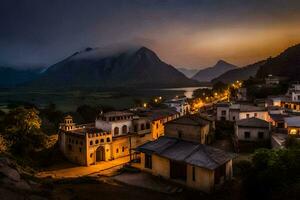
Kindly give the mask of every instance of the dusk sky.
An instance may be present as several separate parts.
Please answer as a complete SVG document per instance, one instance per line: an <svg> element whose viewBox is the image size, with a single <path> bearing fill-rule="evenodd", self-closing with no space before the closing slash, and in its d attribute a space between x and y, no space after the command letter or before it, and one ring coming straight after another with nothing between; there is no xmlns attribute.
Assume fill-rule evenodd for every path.
<svg viewBox="0 0 300 200"><path fill-rule="evenodd" d="M240 66L246 65L271 56L275 56L289 46L300 42L300 0L228 0L224 1L218 0L109 0L105 1L97 0L1 0L0 5L0 65L33 66L48 66L85 47L105 47L118 44L143 45L155 51L164 61L177 67L202 68L214 64L217 60L222 59Z"/></svg>

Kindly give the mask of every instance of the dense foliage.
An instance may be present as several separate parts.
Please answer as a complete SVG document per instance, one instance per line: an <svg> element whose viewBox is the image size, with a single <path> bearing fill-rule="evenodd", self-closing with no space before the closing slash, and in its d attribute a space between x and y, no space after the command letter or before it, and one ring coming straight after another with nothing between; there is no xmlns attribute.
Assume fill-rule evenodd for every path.
<svg viewBox="0 0 300 200"><path fill-rule="evenodd" d="M259 198L267 198L265 199L273 198L277 195L282 195L286 193L291 192L299 191L300 187L300 148L291 148L289 149L279 150L261 149L257 150L253 155L252 161L252 165L246 164L241 165L241 173L244 178L244 188L246 191L248 199ZM279 196L275 197L280 199Z"/></svg>

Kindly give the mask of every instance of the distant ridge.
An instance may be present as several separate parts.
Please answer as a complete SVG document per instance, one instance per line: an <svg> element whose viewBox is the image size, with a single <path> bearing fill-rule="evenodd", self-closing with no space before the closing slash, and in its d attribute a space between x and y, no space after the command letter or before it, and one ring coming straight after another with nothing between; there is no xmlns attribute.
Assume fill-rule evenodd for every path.
<svg viewBox="0 0 300 200"><path fill-rule="evenodd" d="M237 68L237 66L231 64L223 60L219 60L213 67L206 68L199 71L191 78L200 82L209 82L213 79L226 72L227 71Z"/></svg>
<svg viewBox="0 0 300 200"><path fill-rule="evenodd" d="M283 51L282 53L277 56L273 58L269 58L264 65L262 65L258 71L256 76L259 78L263 78L269 75L270 74L283 77L286 77L293 81L299 81L300 79L300 44L299 44L292 46Z"/></svg>
<svg viewBox="0 0 300 200"><path fill-rule="evenodd" d="M237 80L246 80L251 77L249 76L255 77L259 67L266 63L266 60L262 60L264 61L260 61L253 64L248 65L244 67L233 69L226 72L216 78L212 80L213 83L220 82L218 81L225 83L232 83Z"/></svg>
<svg viewBox="0 0 300 200"><path fill-rule="evenodd" d="M37 79L25 85L28 87L47 88L94 87L106 88L123 87L176 87L195 86L199 83L188 78L172 66L161 61L157 55L151 50L145 47L141 47L139 48L131 48L127 50L117 51L111 52L110 54L98 48L86 48L85 50L75 53L71 56L51 66Z"/></svg>

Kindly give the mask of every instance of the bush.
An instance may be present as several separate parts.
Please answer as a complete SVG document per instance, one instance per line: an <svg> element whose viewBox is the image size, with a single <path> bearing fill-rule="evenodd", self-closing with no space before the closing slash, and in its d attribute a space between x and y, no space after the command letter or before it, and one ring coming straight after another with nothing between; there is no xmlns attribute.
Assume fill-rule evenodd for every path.
<svg viewBox="0 0 300 200"><path fill-rule="evenodd" d="M7 151L8 147L8 143L2 135L0 135L0 153L3 153Z"/></svg>

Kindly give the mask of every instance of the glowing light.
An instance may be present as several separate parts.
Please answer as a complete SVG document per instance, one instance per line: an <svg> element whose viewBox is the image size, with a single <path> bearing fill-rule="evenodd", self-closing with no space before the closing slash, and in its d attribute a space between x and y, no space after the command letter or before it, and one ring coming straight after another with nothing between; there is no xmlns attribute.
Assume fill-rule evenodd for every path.
<svg viewBox="0 0 300 200"><path fill-rule="evenodd" d="M144 103L143 106L145 109L147 107L147 103Z"/></svg>
<svg viewBox="0 0 300 200"><path fill-rule="evenodd" d="M297 133L297 129L291 129L290 132L291 135L296 135Z"/></svg>

